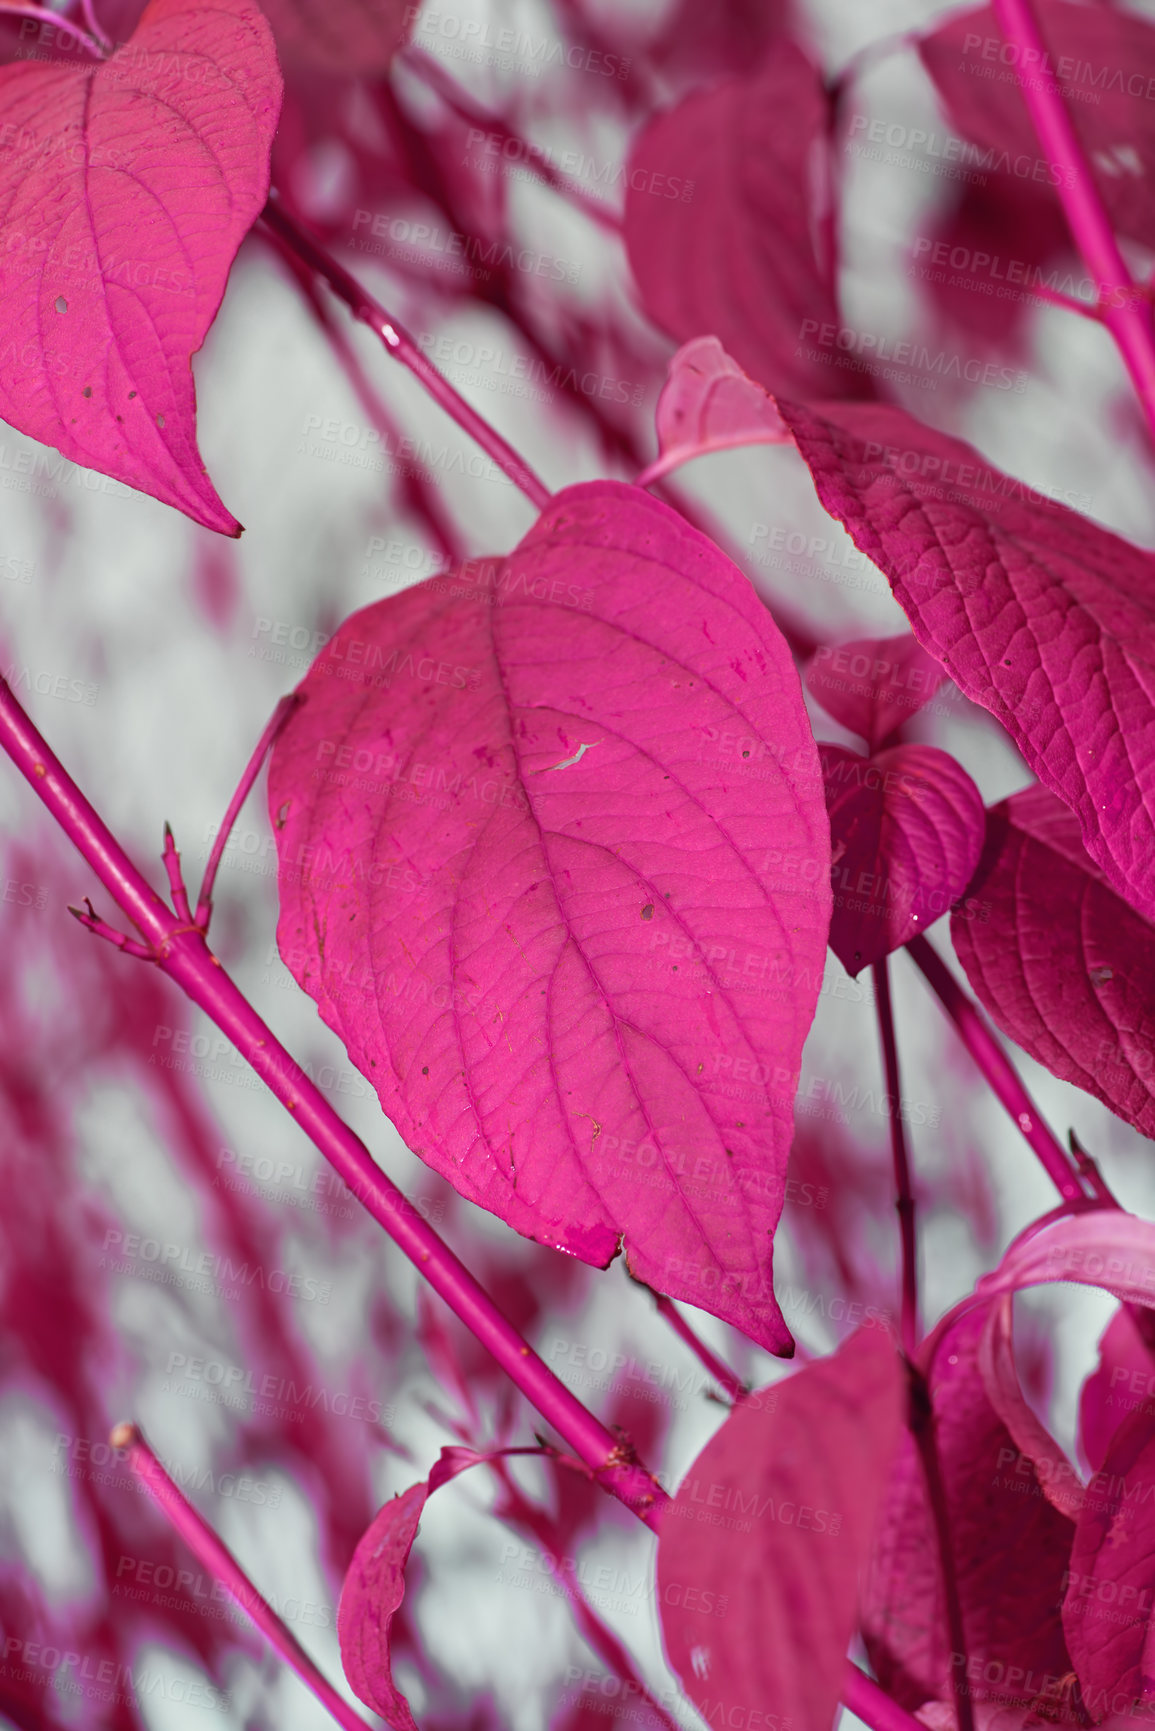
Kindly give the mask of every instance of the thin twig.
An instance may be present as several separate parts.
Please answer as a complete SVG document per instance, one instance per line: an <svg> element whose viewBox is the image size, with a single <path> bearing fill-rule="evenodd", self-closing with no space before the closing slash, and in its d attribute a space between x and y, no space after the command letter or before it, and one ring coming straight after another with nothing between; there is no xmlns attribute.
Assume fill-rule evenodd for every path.
<svg viewBox="0 0 1155 1731"><path fill-rule="evenodd" d="M910 957L923 974L957 1028L962 1040L1000 1101L1038 1157L1063 1199L1076 1200L1087 1196L1071 1158L1047 1126L1018 1075L979 1012L925 936L918 935L906 947Z"/></svg>
<svg viewBox="0 0 1155 1731"><path fill-rule="evenodd" d="M885 956L872 967L887 1089L891 1100L890 1127L897 1209L900 1225L901 1249L901 1335L903 1348L908 1358L913 1358L921 1335L919 1319L916 1218L904 1124L901 1113L901 1084L887 960Z"/></svg>
<svg viewBox="0 0 1155 1731"><path fill-rule="evenodd" d="M1128 270L1086 155L1064 105L1060 86L1043 68L1051 65L1031 0L994 0L994 12L1007 41L1020 49L1015 68L1022 94L1048 164L1075 243L1099 288L1099 311L1103 323L1112 335L1129 372L1151 433L1155 438L1155 330L1150 302Z"/></svg>
<svg viewBox="0 0 1155 1731"><path fill-rule="evenodd" d="M689 1347L709 1374L732 1400L737 1401L749 1394L749 1388L700 1338L668 1296L652 1291L657 1310L669 1324L677 1336Z"/></svg>
<svg viewBox="0 0 1155 1731"><path fill-rule="evenodd" d="M947 1622L953 1658L950 1668L958 1731L974 1731L974 1719L968 1684L965 1629L954 1552L949 1507L937 1447L933 1406L928 1385L921 1371L908 1363L910 1383L910 1429L920 1457L937 1543Z"/></svg>
<svg viewBox="0 0 1155 1731"><path fill-rule="evenodd" d="M178 1488L136 1426L123 1422L111 1432L112 1447L127 1450L128 1464L156 1502L164 1516L201 1565L221 1582L232 1598L345 1731L368 1731L368 1722L352 1709L329 1683L275 1611L255 1587L226 1546Z"/></svg>
<svg viewBox="0 0 1155 1731"><path fill-rule="evenodd" d="M496 465L541 511L550 501L551 492L508 442L477 413L420 350L403 327L365 290L287 210L273 188L260 219L321 277L357 318L374 331L392 355L413 373L433 399L487 454Z"/></svg>

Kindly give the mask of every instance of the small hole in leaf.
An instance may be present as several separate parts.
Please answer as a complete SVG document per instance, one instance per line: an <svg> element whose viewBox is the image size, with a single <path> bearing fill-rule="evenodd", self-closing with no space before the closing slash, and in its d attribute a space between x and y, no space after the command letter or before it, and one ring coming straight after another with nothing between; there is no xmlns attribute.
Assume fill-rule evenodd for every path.
<svg viewBox="0 0 1155 1731"><path fill-rule="evenodd" d="M158 414L156 418L156 423L159 429L163 430L165 426L165 418L163 414Z"/></svg>
<svg viewBox="0 0 1155 1731"><path fill-rule="evenodd" d="M66 313L68 309L68 304L66 300L63 296L58 296L55 302L55 310L60 314Z"/></svg>
<svg viewBox="0 0 1155 1731"><path fill-rule="evenodd" d="M82 395L86 398L91 398L92 394L92 386L85 386L82 391Z"/></svg>
<svg viewBox="0 0 1155 1731"><path fill-rule="evenodd" d="M741 755L745 758L748 758L750 755L749 749L744 749Z"/></svg>
<svg viewBox="0 0 1155 1731"><path fill-rule="evenodd" d="M422 1071L423 1076L429 1074L429 1066L423 1066Z"/></svg>
<svg viewBox="0 0 1155 1731"><path fill-rule="evenodd" d="M137 393L135 390L128 393L130 400L136 397Z"/></svg>
<svg viewBox="0 0 1155 1731"><path fill-rule="evenodd" d="M653 916L654 908L652 903L644 905L641 911L641 918L644 920L651 920Z"/></svg>

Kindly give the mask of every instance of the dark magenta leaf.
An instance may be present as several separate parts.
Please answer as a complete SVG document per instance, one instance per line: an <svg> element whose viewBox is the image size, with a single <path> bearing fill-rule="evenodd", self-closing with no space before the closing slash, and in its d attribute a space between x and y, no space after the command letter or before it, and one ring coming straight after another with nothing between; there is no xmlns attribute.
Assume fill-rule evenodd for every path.
<svg viewBox="0 0 1155 1731"><path fill-rule="evenodd" d="M803 672L805 687L827 712L844 727L864 738L871 752L879 751L908 719L932 698L947 676L943 667L909 632L890 638L856 640L836 645L820 645Z"/></svg>
<svg viewBox="0 0 1155 1731"><path fill-rule="evenodd" d="M602 1267L623 1247L631 1270L652 1287L722 1315L774 1352L791 1347L771 1286L772 1236L782 1207L801 1048L818 998L829 918L829 835L817 755L788 648L745 577L683 518L638 489L604 481L560 492L509 559L477 562L356 613L326 647L301 686L306 698L277 743L268 787L280 859L280 949L412 1148L467 1196L524 1233Z"/></svg>
<svg viewBox="0 0 1155 1731"><path fill-rule="evenodd" d="M663 1521L658 1544L657 1579L661 1623L667 1653L687 1692L709 1725L749 1725L759 1713L766 1724L789 1724L797 1731L830 1731L843 1687L847 1648L856 1624L860 1572L866 1563L879 1506L902 1434L905 1381L893 1342L881 1328L863 1328L850 1337L836 1353L739 1402L691 1467Z"/></svg>
<svg viewBox="0 0 1155 1731"><path fill-rule="evenodd" d="M1047 64L1023 66L1030 77L1045 79L1060 92L1115 227L1147 245L1155 243L1155 117L1151 99L1155 85L1155 27L1121 7L1074 4L1067 0L1035 0L1039 23L1048 52ZM958 12L920 41L920 54L955 127L982 148L967 159L979 172L1011 172L1036 186L1072 185L1072 170L1051 166L1038 140L1013 68L1019 56L1009 47L992 6Z"/></svg>
<svg viewBox="0 0 1155 1731"><path fill-rule="evenodd" d="M981 796L969 776L949 754L928 745L898 745L869 758L837 746L819 745L831 831L834 902L829 945L852 976L897 949L946 913L967 887L982 848L984 814Z"/></svg>
<svg viewBox="0 0 1155 1731"><path fill-rule="evenodd" d="M1155 929L1115 893L1082 845L1078 819L1066 804L1037 785L1011 797L987 813L985 846L969 895L975 906L952 916L952 940L974 990L1000 1028L1055 1075L1086 1090L1143 1133L1155 1136Z"/></svg>
<svg viewBox="0 0 1155 1731"><path fill-rule="evenodd" d="M857 547L884 571L919 640L944 666L964 694L990 711L1004 725L1034 773L1078 814L1085 846L1117 891L1148 918L1155 915L1155 557L987 465L971 447L925 426L902 410L866 405L824 405L814 408L778 401L828 512L845 525Z"/></svg>
<svg viewBox="0 0 1155 1731"><path fill-rule="evenodd" d="M279 114L282 86L269 25L253 0L151 0L131 40L101 63L72 66L25 63L0 67L0 119L23 148L3 151L0 163L0 417L68 457L177 507L199 524L232 536L242 531L216 494L197 449L191 355L199 349L221 303L232 259L268 196L270 146Z"/></svg>
<svg viewBox="0 0 1155 1731"><path fill-rule="evenodd" d="M936 1440L946 1494L968 1658L968 1683L973 1700L1009 1704L1026 1689L1026 1678L1057 1678L1070 1671L1058 1606L1075 1526L1046 1499L1034 1461L1021 1451L987 1396L978 1357L987 1313L983 1305L952 1323L934 1359L930 1380ZM939 1569L938 1548L920 1460L911 1436L905 1437L887 1497L863 1605L863 1632L872 1665L883 1688L912 1712L929 1699L952 1701L952 1650Z"/></svg>
<svg viewBox="0 0 1155 1731"><path fill-rule="evenodd" d="M1155 1417L1140 1409L1125 1417L1111 1438L1104 1463L1078 1519L1063 1601L1064 1629L1086 1705L1094 1718L1150 1697L1155 1687L1155 1658L1149 1657L1155 1589Z"/></svg>
<svg viewBox="0 0 1155 1731"><path fill-rule="evenodd" d="M369 76L385 72L398 48L408 39L419 8L407 0L261 0L262 8L270 19L279 49L287 65L298 65L336 75Z"/></svg>
<svg viewBox="0 0 1155 1731"><path fill-rule="evenodd" d="M1155 1364L1129 1308L1120 1306L1099 1341L1099 1362L1084 1383L1080 1396L1079 1419L1079 1440L1084 1457L1093 1473L1102 1471L1112 1438L1126 1416L1139 1409L1155 1417Z"/></svg>
<svg viewBox="0 0 1155 1731"><path fill-rule="evenodd" d="M833 260L821 253L815 239L830 195L829 168L818 169L827 148L829 108L819 69L796 43L781 38L755 72L695 91L648 123L632 144L627 181L624 239L646 313L681 343L709 333L763 387L811 397L870 396L869 374L831 364L846 357L807 351L823 324L838 323Z"/></svg>

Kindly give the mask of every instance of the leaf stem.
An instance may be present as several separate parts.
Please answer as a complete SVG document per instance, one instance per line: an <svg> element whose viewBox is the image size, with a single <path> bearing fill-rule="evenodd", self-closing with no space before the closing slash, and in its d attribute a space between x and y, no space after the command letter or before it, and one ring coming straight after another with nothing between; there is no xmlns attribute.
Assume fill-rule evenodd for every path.
<svg viewBox="0 0 1155 1731"><path fill-rule="evenodd" d="M268 1028L209 949L203 931L180 920L143 877L46 743L4 680L0 679L0 744L145 940L152 960L197 1004L233 1043L376 1220L602 1485L655 1529L669 1498L624 1442L591 1414L525 1341L470 1272L377 1165L367 1149Z"/></svg>
<svg viewBox="0 0 1155 1731"><path fill-rule="evenodd" d="M651 1289L657 1311L669 1324L673 1331L692 1351L709 1374L732 1400L739 1401L749 1393L749 1388L698 1335L670 1298Z"/></svg>
<svg viewBox="0 0 1155 1731"><path fill-rule="evenodd" d="M1000 1101L1038 1157L1062 1197L1068 1201L1087 1197L1070 1157L1043 1120L1021 1080L980 1013L925 936L919 934L906 947L911 958L923 974L957 1028L963 1042Z"/></svg>
<svg viewBox="0 0 1155 1731"><path fill-rule="evenodd" d="M325 1678L271 1606L257 1590L226 1546L181 1492L135 1425L122 1423L111 1432L112 1447L127 1450L128 1463L198 1562L218 1579L258 1629L345 1731L368 1731L367 1721L351 1708Z"/></svg>
<svg viewBox="0 0 1155 1731"><path fill-rule="evenodd" d="M260 218L287 248L326 281L333 293L345 303L355 317L370 327L393 356L412 372L435 402L486 452L497 467L526 495L538 510L544 509L552 495L533 470L494 428L477 413L418 348L404 328L362 287L288 211L274 188Z"/></svg>
<svg viewBox="0 0 1155 1731"><path fill-rule="evenodd" d="M623 225L621 218L606 204L590 195L574 181L553 166L545 152L522 138L504 119L481 108L432 55L410 44L402 50L402 63L415 73L457 117L499 139L504 147L511 143L518 147L513 164L531 172L543 183L564 197L577 209L608 232L621 236Z"/></svg>
<svg viewBox="0 0 1155 1731"><path fill-rule="evenodd" d="M993 0L995 14L1006 40L1020 49L1016 64L1021 91L1054 180L1072 236L1098 286L1101 319L1113 337L1131 377L1151 433L1155 438L1155 326L1145 289L1135 283L1124 260L1085 153L1065 107L1058 83L1042 72L1025 73L1027 67L1039 68L1051 65L1031 0Z"/></svg>
<svg viewBox="0 0 1155 1731"><path fill-rule="evenodd" d="M896 1209L899 1217L901 1245L901 1334L903 1349L908 1358L913 1358L921 1335L919 1319L916 1217L904 1123L900 1111L901 1094L900 1075L889 979L888 959L884 957L872 966L887 1092L893 1103L890 1125L896 1196Z"/></svg>
<svg viewBox="0 0 1155 1731"><path fill-rule="evenodd" d="M237 817L268 754L289 718L304 699L299 693L293 693L280 699L254 750L235 790L215 839L206 866L195 912L195 924L207 933L211 917L212 892L220 862ZM194 917L184 912L174 892L175 911L189 918Z"/></svg>

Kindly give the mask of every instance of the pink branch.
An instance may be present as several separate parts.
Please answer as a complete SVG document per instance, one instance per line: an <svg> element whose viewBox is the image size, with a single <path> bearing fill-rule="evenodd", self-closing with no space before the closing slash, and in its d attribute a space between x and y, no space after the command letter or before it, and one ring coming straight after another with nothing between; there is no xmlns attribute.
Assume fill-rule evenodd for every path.
<svg viewBox="0 0 1155 1731"><path fill-rule="evenodd" d="M509 444L465 400L419 349L401 325L290 215L273 188L261 218L290 250L322 278L357 318L370 327L396 359L406 366L447 414L489 455L494 463L541 511L552 497L542 481Z"/></svg>
<svg viewBox="0 0 1155 1731"><path fill-rule="evenodd" d="M371 1214L604 1487L655 1529L669 1498L628 1447L589 1412L531 1349L472 1275L373 1160L369 1152L271 1032L209 950L203 931L180 920L139 872L42 738L4 680L0 680L0 744L145 940L152 959L229 1038Z"/></svg>
<svg viewBox="0 0 1155 1731"><path fill-rule="evenodd" d="M897 1209L900 1225L902 1261L901 1333L903 1348L908 1358L913 1359L920 1337L918 1303L916 1219L904 1125L899 1108L901 1098L900 1075L889 982L888 960L884 956L872 969L884 1063L887 1091L894 1103L890 1118Z"/></svg>
<svg viewBox="0 0 1155 1731"><path fill-rule="evenodd" d="M883 1691L881 1687L855 1664L848 1663L842 1693L843 1704L875 1731L927 1731L923 1723L911 1715Z"/></svg>
<svg viewBox="0 0 1155 1731"><path fill-rule="evenodd" d="M1151 432L1155 438L1155 333L1151 307L1142 288L1134 282L1124 261L1084 151L1064 105L1059 85L1039 69L1050 64L1031 0L994 0L994 11L1007 41L1019 47L1017 70L1021 91L1044 153L1054 173L1058 194L1076 245L1099 287L1101 317L1114 339L1132 379Z"/></svg>
<svg viewBox="0 0 1155 1731"><path fill-rule="evenodd" d="M929 983L953 1022L973 1059L1054 1182L1061 1196L1067 1200L1085 1199L1087 1194L1080 1184L1071 1161L1041 1117L1023 1083L981 1015L926 938L920 935L906 946L910 956Z"/></svg>
<svg viewBox="0 0 1155 1731"><path fill-rule="evenodd" d="M271 1606L257 1590L225 1545L186 1499L135 1426L121 1423L111 1433L112 1447L127 1450L129 1464L199 1563L216 1577L269 1642L345 1731L368 1731L367 1721L352 1709L325 1678Z"/></svg>

